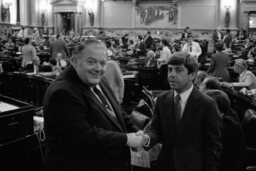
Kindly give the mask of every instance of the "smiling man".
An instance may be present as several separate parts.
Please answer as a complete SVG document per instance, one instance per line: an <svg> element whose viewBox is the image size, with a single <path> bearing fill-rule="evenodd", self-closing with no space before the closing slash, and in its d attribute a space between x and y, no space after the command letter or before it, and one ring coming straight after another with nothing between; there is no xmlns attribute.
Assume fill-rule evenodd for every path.
<svg viewBox="0 0 256 171"><path fill-rule="evenodd" d="M157 170L166 171L217 171L217 167L219 162L221 151L221 120L218 108L215 101L208 96L200 92L197 88L193 86L193 81L198 70L198 64L196 59L187 53L181 52L173 53L173 56L168 63L168 80L171 88L172 89L158 96L151 125L145 133L149 137L145 136L149 140L146 146L151 147L158 142L163 144L158 160L158 166Z"/></svg>
<svg viewBox="0 0 256 171"><path fill-rule="evenodd" d="M128 116L124 113L114 95L106 79L103 79L107 57L106 48L105 44L98 40L89 40L79 46L78 51L72 61L72 65L63 72L47 89L44 100L44 111L46 142L46 170L51 171L102 171L130 171L130 151L129 147L135 148L140 147L143 142L143 137L133 133L127 133L138 131L137 127L133 124Z"/></svg>

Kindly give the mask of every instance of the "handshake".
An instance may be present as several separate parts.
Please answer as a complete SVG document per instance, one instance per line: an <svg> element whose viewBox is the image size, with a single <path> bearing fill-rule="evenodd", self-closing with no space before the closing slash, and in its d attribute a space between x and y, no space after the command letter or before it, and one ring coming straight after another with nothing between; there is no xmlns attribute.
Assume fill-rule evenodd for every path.
<svg viewBox="0 0 256 171"><path fill-rule="evenodd" d="M144 134L144 132L140 130L141 131L139 131L135 133L128 133L127 136L127 145L132 148L140 149L141 148L149 143L150 139L148 135Z"/></svg>

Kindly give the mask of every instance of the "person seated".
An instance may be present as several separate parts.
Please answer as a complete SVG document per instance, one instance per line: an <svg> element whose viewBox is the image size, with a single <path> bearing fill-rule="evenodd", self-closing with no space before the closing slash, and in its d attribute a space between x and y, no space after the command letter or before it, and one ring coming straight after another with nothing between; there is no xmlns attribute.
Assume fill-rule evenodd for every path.
<svg viewBox="0 0 256 171"><path fill-rule="evenodd" d="M185 52L191 55L192 56L194 56L197 60L200 55L201 55L202 51L202 50L198 42L195 42L192 37L193 36L189 36L187 39L187 41L182 48L182 50L180 51Z"/></svg>
<svg viewBox="0 0 256 171"><path fill-rule="evenodd" d="M157 58L156 60L154 51L150 50L147 52L147 57L145 61L145 67L155 67L156 69L157 65Z"/></svg>
<svg viewBox="0 0 256 171"><path fill-rule="evenodd" d="M160 53L160 58L158 58L158 68L159 68L163 65L167 64L170 59L172 56L172 55L171 51L169 47L169 43L168 40L164 39L163 39L160 44L160 45L162 48L161 52Z"/></svg>
<svg viewBox="0 0 256 171"><path fill-rule="evenodd" d="M236 59L235 62L234 67L234 71L239 74L239 81L237 82L227 83L229 82L223 82L222 85L228 87L237 87L239 90L244 87L251 90L256 88L256 78L254 74L251 71L247 70L247 65L246 60L242 59Z"/></svg>
<svg viewBox="0 0 256 171"><path fill-rule="evenodd" d="M216 77L209 76L205 78L202 83L199 87L199 88L202 92L206 92L208 90L216 90L220 89L221 85L220 82L217 77Z"/></svg>
<svg viewBox="0 0 256 171"><path fill-rule="evenodd" d="M245 137L242 126L236 112L231 108L230 100L227 94L224 92L220 90L209 90L205 92L207 93L206 94L213 98L216 102L220 112L223 123L222 130L222 151L221 160L220 164L219 171L240 171L244 170L245 163L244 163L246 147Z"/></svg>
<svg viewBox="0 0 256 171"><path fill-rule="evenodd" d="M199 70L196 77L194 81L194 84L198 89L204 80L208 75L205 71Z"/></svg>
<svg viewBox="0 0 256 171"><path fill-rule="evenodd" d="M49 61L49 64L51 68L51 71L49 72L41 72L40 71L39 76L51 77L56 78L62 71L61 67L57 65L57 63L56 59L51 58Z"/></svg>

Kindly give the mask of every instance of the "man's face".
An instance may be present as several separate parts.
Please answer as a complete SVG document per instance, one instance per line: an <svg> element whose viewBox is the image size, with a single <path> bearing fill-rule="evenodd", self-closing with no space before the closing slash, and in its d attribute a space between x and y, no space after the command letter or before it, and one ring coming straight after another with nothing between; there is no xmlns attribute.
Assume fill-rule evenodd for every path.
<svg viewBox="0 0 256 171"><path fill-rule="evenodd" d="M188 72L187 68L183 65L168 65L168 79L171 89L175 90L179 93L181 93L188 89L189 89L192 84L192 82L195 77L195 73L188 74Z"/></svg>
<svg viewBox="0 0 256 171"><path fill-rule="evenodd" d="M98 44L94 43L96 44L91 44L87 46L88 47L84 49L82 53L82 56L79 58L74 62L74 66L76 70L78 75L82 81L86 84L90 86L94 86L98 84L100 81L105 71L105 67L107 59L106 51L106 47L105 49L104 45Z"/></svg>
<svg viewBox="0 0 256 171"><path fill-rule="evenodd" d="M188 38L187 41L189 44L192 44L193 39L192 38Z"/></svg>

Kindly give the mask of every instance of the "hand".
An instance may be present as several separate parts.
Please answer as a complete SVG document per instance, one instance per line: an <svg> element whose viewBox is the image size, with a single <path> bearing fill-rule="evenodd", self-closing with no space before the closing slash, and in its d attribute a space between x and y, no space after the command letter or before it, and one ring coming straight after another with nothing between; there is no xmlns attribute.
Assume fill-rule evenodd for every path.
<svg viewBox="0 0 256 171"><path fill-rule="evenodd" d="M143 136L141 135L136 135L136 133L131 133L127 134L127 145L132 148L141 148L143 145Z"/></svg>
<svg viewBox="0 0 256 171"><path fill-rule="evenodd" d="M140 135L144 137L143 138L142 146L144 146L149 143L150 139L150 137L141 130L140 129L137 133L136 131L136 135Z"/></svg>
<svg viewBox="0 0 256 171"><path fill-rule="evenodd" d="M230 87L228 88L232 87L232 84L231 83L224 82L223 81L222 86L226 87Z"/></svg>

